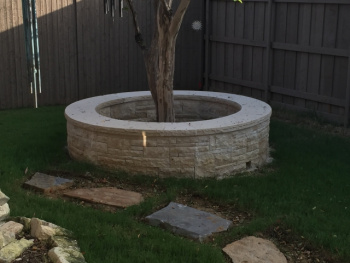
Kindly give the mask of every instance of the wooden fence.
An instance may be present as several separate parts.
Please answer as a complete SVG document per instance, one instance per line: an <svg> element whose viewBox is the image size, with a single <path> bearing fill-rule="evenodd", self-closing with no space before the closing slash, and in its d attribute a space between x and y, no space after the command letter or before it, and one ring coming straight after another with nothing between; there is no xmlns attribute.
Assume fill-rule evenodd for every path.
<svg viewBox="0 0 350 263"><path fill-rule="evenodd" d="M244 4L240 4L222 0L207 0L207 12L210 27L206 37L207 69L205 73L206 88L210 90L232 92L254 97L268 101L273 105L302 110L308 109L316 112L335 121L343 121L347 126L349 117L350 81L350 0L245 0Z"/></svg>
<svg viewBox="0 0 350 263"><path fill-rule="evenodd" d="M42 93L38 97L39 105L67 104L80 99L93 96L126 91L148 90L142 55L134 40L134 32L129 13L125 11L123 18L116 17L114 23L110 16L104 14L103 0L37 0L37 5L42 81ZM28 77L25 58L25 49L21 0L0 0L0 109L34 106L33 97L30 93L27 81ZM175 89L199 89L199 84L202 79L202 54L201 43L203 39L203 31L194 31L191 26L194 20L203 20L202 2L195 2L190 5L189 10L178 38L177 47L175 83ZM139 14L140 23L143 27L145 36L150 36L149 26L152 22L151 19L153 10L151 1L135 1Z"/></svg>
<svg viewBox="0 0 350 263"><path fill-rule="evenodd" d="M230 92L249 96L268 101L273 105L300 110L311 110L335 121L344 122L347 126L349 120L350 84L350 0L244 0L244 5L230 0L193 0L179 35L176 58L175 89L199 89L203 80L207 90ZM87 97L125 91L146 90L146 77L141 53L134 41L134 33L129 15L126 11L124 18L116 18L113 23L111 17L103 14L103 0L37 0L43 88L43 92L39 97L39 105L66 104ZM21 0L0 0L0 109L33 106L33 98L30 94L27 82ZM138 4L145 35L149 35L152 12L151 1L134 1ZM196 31L191 28L191 23L196 20L202 21L204 30Z"/></svg>

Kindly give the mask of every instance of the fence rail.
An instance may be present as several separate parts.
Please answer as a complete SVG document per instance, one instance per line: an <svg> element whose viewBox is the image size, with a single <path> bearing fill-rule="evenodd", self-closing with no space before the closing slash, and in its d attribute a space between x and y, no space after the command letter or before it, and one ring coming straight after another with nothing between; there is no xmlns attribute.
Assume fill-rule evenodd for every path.
<svg viewBox="0 0 350 263"><path fill-rule="evenodd" d="M267 101L274 105L300 110L311 110L331 119L348 125L350 114L350 0L244 0L243 4L227 0L193 0L179 35L176 58L175 89L200 89L203 81L207 90L228 92L250 96ZM115 22L103 13L103 1L95 0L37 0L43 92L39 97L39 105L66 104L87 97L117 92L143 90L147 89L142 55L134 41L134 34L130 18L125 11L123 20L117 17ZM21 0L0 0L0 109L33 106L33 100L27 84L22 11ZM152 16L152 1L135 1L140 11L140 19L145 35L150 35L149 27ZM191 23L196 20L202 21L204 30L196 31L191 28Z"/></svg>
<svg viewBox="0 0 350 263"><path fill-rule="evenodd" d="M216 90L247 95L271 102L271 104L299 110L311 110L331 119L348 125L349 120L350 86L350 0L245 0L243 5L236 2L221 0L206 0L209 7L207 14L210 26L205 36L209 43L207 46L210 57L204 76L207 81L206 86L207 90Z"/></svg>
<svg viewBox="0 0 350 263"><path fill-rule="evenodd" d="M80 99L93 96L126 91L148 90L142 54L134 40L134 31L129 12L124 12L124 18L116 17L114 23L110 16L104 14L103 0L37 0L37 6L42 76L42 94L38 95L39 105L67 104ZM0 0L0 109L16 108L33 106L33 99L28 86L27 66L25 60L25 48L22 9L21 0ZM178 37L176 63L177 70L174 84L176 89L198 89L202 78L202 53L201 44L203 37L203 31L194 31L191 26L194 20L203 20L202 2L197 2L191 4ZM136 8L140 10L139 17L142 30L146 37L151 35L149 27L152 23L153 6L151 1L135 1Z"/></svg>

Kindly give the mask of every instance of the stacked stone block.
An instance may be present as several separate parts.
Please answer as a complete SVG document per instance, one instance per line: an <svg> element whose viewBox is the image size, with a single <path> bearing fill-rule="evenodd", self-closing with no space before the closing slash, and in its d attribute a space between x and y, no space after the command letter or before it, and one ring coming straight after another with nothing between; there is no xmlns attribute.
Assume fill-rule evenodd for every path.
<svg viewBox="0 0 350 263"><path fill-rule="evenodd" d="M185 121L174 125L174 129L162 129L162 123L151 130L148 115L152 116L155 113L149 113L153 102L150 97L141 97L134 100L128 99L114 100L108 103L102 103L90 109L98 112L89 112L90 108L84 109L83 101L79 105L83 118L87 119L90 115L92 119L87 121L91 124L80 121L76 117L79 113L75 109L70 112L66 110L68 142L68 147L70 154L74 159L91 162L98 165L113 169L125 170L132 173L142 173L164 177L186 177L197 178L214 177L219 178L254 168L265 164L269 157L269 128L271 109L267 104L250 98L248 103L242 103L243 107L250 103L252 108L261 108L261 112L255 109L251 110L256 117L248 116L250 109L240 112L240 104L231 100L209 99L203 96L197 96L191 100L185 96L175 99L177 115L183 118L195 119L199 122ZM121 123L112 118L135 120L143 119L146 128L142 131L142 122L137 129L127 127L132 122L124 121L125 127L118 126ZM239 115L240 120L234 121L237 110L239 114L247 111L247 116ZM222 120L225 120L225 125L215 125ZM234 125L226 125L232 121L227 118L232 118ZM175 125L179 125L183 129L178 129ZM254 100L254 104L249 101ZM119 124L114 126L114 122ZM209 121L200 121L209 119Z"/></svg>

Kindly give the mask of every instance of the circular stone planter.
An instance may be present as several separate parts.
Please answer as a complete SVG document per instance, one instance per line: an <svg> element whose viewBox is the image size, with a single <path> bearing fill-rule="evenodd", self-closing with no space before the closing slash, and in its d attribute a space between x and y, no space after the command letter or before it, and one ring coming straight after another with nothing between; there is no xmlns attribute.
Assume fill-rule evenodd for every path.
<svg viewBox="0 0 350 263"><path fill-rule="evenodd" d="M210 177L220 178L265 164L269 157L269 125L271 113L271 108L268 104L252 98L225 93L194 91L174 91L175 107L175 115L178 122L172 123L158 123L154 121L156 115L152 98L149 91L121 93L95 97L82 100L69 105L64 112L67 120L68 150L72 158L83 161L87 161L103 167L123 170L133 173L141 173L166 177L170 176L199 178Z"/></svg>

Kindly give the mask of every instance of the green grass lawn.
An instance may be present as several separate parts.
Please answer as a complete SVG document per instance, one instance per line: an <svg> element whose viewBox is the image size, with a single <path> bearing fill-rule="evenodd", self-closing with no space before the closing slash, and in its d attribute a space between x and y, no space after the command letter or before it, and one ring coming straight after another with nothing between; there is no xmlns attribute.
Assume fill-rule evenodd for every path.
<svg viewBox="0 0 350 263"><path fill-rule="evenodd" d="M65 118L63 114L64 106L35 109L23 109L0 112L0 188L10 199L11 216L37 217L57 224L74 232L87 261L95 263L132 262L227 262L221 250L227 242L231 242L245 235L258 233L278 222L291 229L297 235L309 240L315 246L327 250L340 258L341 262L350 262L350 139L296 126L275 120L271 121L270 144L274 150L273 155L275 162L255 174L237 176L219 181L215 180L163 179L157 181L158 186L166 190L157 194L140 205L112 213L102 211L61 200L50 199L22 188L22 184L35 172L53 169L78 172L90 171L94 174L105 173L97 168L70 160L64 148L66 144ZM251 220L218 236L214 241L203 244L170 234L166 231L146 225L142 219L160 205L173 199L183 191L190 191L219 204L236 206L245 211L249 211L253 216ZM131 183L148 184L154 183L154 179L147 177L129 177L121 173L113 173L114 176ZM28 166L28 174L24 173Z"/></svg>

